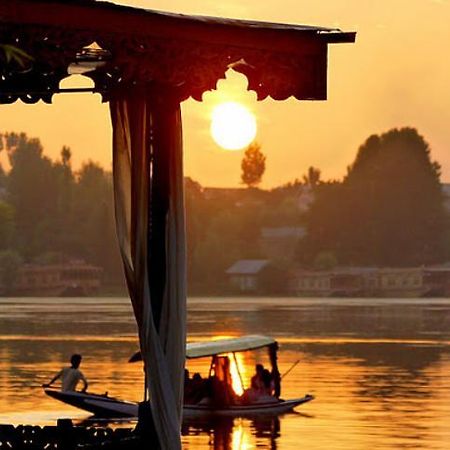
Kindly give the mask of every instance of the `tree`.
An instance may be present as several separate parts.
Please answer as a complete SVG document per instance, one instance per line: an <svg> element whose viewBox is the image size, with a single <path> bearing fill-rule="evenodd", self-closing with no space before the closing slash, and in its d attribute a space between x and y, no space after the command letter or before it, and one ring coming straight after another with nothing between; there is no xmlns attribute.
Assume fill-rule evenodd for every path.
<svg viewBox="0 0 450 450"><path fill-rule="evenodd" d="M7 295L14 293L14 289L19 269L22 263L22 260L20 256L17 252L10 250L0 251L0 279L3 286L3 293Z"/></svg>
<svg viewBox="0 0 450 450"><path fill-rule="evenodd" d="M323 252L318 253L314 259L314 268L318 270L330 270L336 267L337 265L337 261L336 257L333 252L325 251L321 251Z"/></svg>
<svg viewBox="0 0 450 450"><path fill-rule="evenodd" d="M288 277L289 269L285 265L281 265L278 263L271 263L265 267L261 270L260 277L260 284L259 289L260 293L264 294L277 295L284 294L286 291L286 286L288 281Z"/></svg>
<svg viewBox="0 0 450 450"><path fill-rule="evenodd" d="M78 246L72 250L75 255L104 268L109 282L121 277L121 268L114 222L114 212L112 178L111 173L106 171L100 166L92 161L85 162L77 175L77 180L73 196L73 205L74 241Z"/></svg>
<svg viewBox="0 0 450 450"><path fill-rule="evenodd" d="M266 157L261 151L260 145L256 143L251 143L245 152L241 165L242 172L241 177L242 183L250 187L254 187L258 185L261 181L263 175L265 171L265 165Z"/></svg>
<svg viewBox="0 0 450 450"><path fill-rule="evenodd" d="M15 65L23 69L30 65L33 60L33 58L21 49L15 46L8 44L0 43L0 62L4 65L8 66Z"/></svg>
<svg viewBox="0 0 450 450"><path fill-rule="evenodd" d="M195 283L194 276L196 249L201 242L205 239L205 232L209 215L206 212L206 204L201 185L189 177L185 177L184 181L185 191L186 222L187 264L187 273L188 285Z"/></svg>
<svg viewBox="0 0 450 450"><path fill-rule="evenodd" d="M11 168L7 180L8 198L15 211L17 230L17 238L20 253L26 257L32 257L44 251L51 250L55 236L54 218L56 214L58 199L58 182L51 160L43 155L43 149L39 139L29 138L24 134L8 133L3 135L5 148L10 162Z"/></svg>
<svg viewBox="0 0 450 450"><path fill-rule="evenodd" d="M15 229L14 216L14 209L8 204L3 201L0 201L0 250L6 250L11 246Z"/></svg>
<svg viewBox="0 0 450 450"><path fill-rule="evenodd" d="M0 167L0 194L4 200L0 200L0 250L15 250L26 262L48 263L53 260L67 261L74 258L80 258L104 268L106 279L114 283L122 279L121 263L116 241L111 173L92 162L85 163L79 173L74 173L71 166L71 151L69 147L62 147L59 161L53 161L44 155L43 147L38 139L29 137L24 133L0 133L0 150L6 153L12 169L7 173L3 173Z"/></svg>
<svg viewBox="0 0 450 450"><path fill-rule="evenodd" d="M360 148L354 164L350 167L344 183L348 189L349 212L355 218L351 220L353 237L358 242L363 253L375 250L375 258L378 263L388 265L426 264L443 260L443 239L446 223L440 180L440 165L431 160L429 145L414 128L392 129L380 136L371 136Z"/></svg>
<svg viewBox="0 0 450 450"><path fill-rule="evenodd" d="M57 202L53 219L54 229L53 251L67 255L72 255L77 247L77 239L74 235L74 233L70 231L76 227L77 221L74 217L73 210L74 196L76 185L75 176L71 167L71 151L69 147L63 146L61 150L61 160L53 163L53 174L58 189Z"/></svg>
<svg viewBox="0 0 450 450"><path fill-rule="evenodd" d="M70 167L71 163L71 158L72 154L70 148L66 146L63 146L61 150L61 161L63 166L66 167Z"/></svg>
<svg viewBox="0 0 450 450"><path fill-rule="evenodd" d="M429 144L413 128L391 129L386 134L370 136L361 147L343 182L329 185L320 185L316 192L316 200L309 211L307 243L303 243L302 254L311 256L323 251L332 251L341 263L387 266L402 266L428 264L442 261L444 257L446 221L440 182L440 166L431 160Z"/></svg>
<svg viewBox="0 0 450 450"><path fill-rule="evenodd" d="M1 164L0 165L0 192L6 188L7 179L7 175L3 168Z"/></svg>
<svg viewBox="0 0 450 450"><path fill-rule="evenodd" d="M307 175L306 173L303 177L303 183L311 188L314 188L320 183L321 173L320 169L315 168L311 166L308 170Z"/></svg>
<svg viewBox="0 0 450 450"><path fill-rule="evenodd" d="M342 193L343 187L341 182L325 182L317 186L315 190L315 198L304 218L307 229L307 236L299 242L298 253L298 258L300 262L307 266L314 265L314 260L317 255L323 252L331 252L342 261L342 250L341 235L345 229L344 222L347 215L344 207L345 197Z"/></svg>

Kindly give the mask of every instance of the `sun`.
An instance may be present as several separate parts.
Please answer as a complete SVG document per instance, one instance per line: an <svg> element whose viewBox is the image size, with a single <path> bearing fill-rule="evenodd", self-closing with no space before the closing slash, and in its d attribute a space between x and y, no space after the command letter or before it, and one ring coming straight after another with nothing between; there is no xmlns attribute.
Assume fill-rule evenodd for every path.
<svg viewBox="0 0 450 450"><path fill-rule="evenodd" d="M256 119L254 115L243 105L235 102L228 102L219 104L215 107L212 113L211 130L211 134L215 142L221 147L227 150L239 150L249 145L255 138L257 130Z"/></svg>

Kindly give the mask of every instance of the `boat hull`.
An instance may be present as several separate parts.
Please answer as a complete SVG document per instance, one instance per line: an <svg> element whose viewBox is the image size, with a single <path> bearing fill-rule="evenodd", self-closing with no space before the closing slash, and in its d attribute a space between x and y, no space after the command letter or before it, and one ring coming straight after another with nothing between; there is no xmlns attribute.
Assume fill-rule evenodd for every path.
<svg viewBox="0 0 450 450"><path fill-rule="evenodd" d="M121 400L104 395L100 395L77 392L64 392L52 389L45 389L44 392L49 396L64 403L89 412L98 417L118 418L127 417L137 417L138 413L138 404ZM259 403L248 405L231 405L226 408L219 408L208 405L184 405L183 410L184 417L189 418L194 418L208 416L219 416L248 417L262 415L273 415L282 414L291 411L296 407L315 398L311 395L306 395L300 398L287 400L279 400L275 402Z"/></svg>
<svg viewBox="0 0 450 450"><path fill-rule="evenodd" d="M116 418L121 417L137 417L138 411L138 404L121 400L105 395L101 395L71 391L65 392L52 389L44 389L44 392L49 396L64 403L89 412L99 417L112 417Z"/></svg>
<svg viewBox="0 0 450 450"><path fill-rule="evenodd" d="M279 400L275 402L253 404L251 405L231 405L226 408L216 408L199 405L185 405L183 409L184 418L193 418L202 417L210 415L215 416L242 417L252 417L262 415L277 415L286 413L293 410L296 407L304 403L307 403L315 398L311 395L305 395L304 397L295 399L285 400Z"/></svg>

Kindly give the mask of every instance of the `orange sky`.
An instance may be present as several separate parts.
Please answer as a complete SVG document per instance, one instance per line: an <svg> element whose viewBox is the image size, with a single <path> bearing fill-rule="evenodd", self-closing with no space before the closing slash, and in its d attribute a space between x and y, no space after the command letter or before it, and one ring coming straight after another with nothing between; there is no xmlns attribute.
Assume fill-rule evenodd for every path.
<svg viewBox="0 0 450 450"><path fill-rule="evenodd" d="M121 3L137 6L178 12L339 27L345 30L358 32L357 44L331 45L329 65L329 100L325 102L272 101L256 102L254 93L245 91L246 81L243 76L232 73L229 80L221 84L219 93L208 93L203 103L188 100L183 105L185 148L185 172L205 186L238 186L240 179L240 161L244 151L230 152L220 149L212 140L209 133L211 107L223 99L241 101L256 114L258 122L258 140L267 156L267 168L261 187L270 187L301 177L310 165L321 168L324 178L337 178L342 176L354 157L358 147L370 134L383 132L393 127L415 126L431 145L433 157L443 165L443 181L450 181L450 155L448 151L450 140L450 62L448 46L450 39L450 2L446 0L283 0L229 0L222 2L215 0L129 0ZM89 158L111 167L109 113L107 105L102 105L96 94L56 95L52 106L19 104L0 106L0 131L22 131L40 138L48 155L56 158L63 144L72 147L74 167Z"/></svg>

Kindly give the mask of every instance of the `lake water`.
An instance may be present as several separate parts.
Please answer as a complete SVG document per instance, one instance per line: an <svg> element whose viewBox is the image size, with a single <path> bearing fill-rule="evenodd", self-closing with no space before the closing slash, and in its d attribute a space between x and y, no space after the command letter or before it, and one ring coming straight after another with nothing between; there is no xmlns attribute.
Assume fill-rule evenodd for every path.
<svg viewBox="0 0 450 450"><path fill-rule="evenodd" d="M310 392L316 396L315 400L282 417L257 420L238 419L205 423L198 422L186 423L183 428L183 445L185 449L206 450L289 449L450 449L450 300L302 299L275 298L265 299L219 298L197 299L189 299L188 330L190 341L207 340L219 336L235 336L252 333L269 334L280 342L279 366L282 374L296 361L301 361L283 380L282 393L283 398L298 397ZM89 390L138 401L142 395L142 368L139 363L130 364L126 361L137 348L136 331L129 302L125 299L0 299L0 423L54 424L58 417L70 417L82 422L89 415L46 397L39 387L64 365L71 353L83 353L82 369L90 382ZM250 376L255 363L254 354L244 354L240 362L246 370L244 378ZM191 370L206 370L210 362L197 360Z"/></svg>

